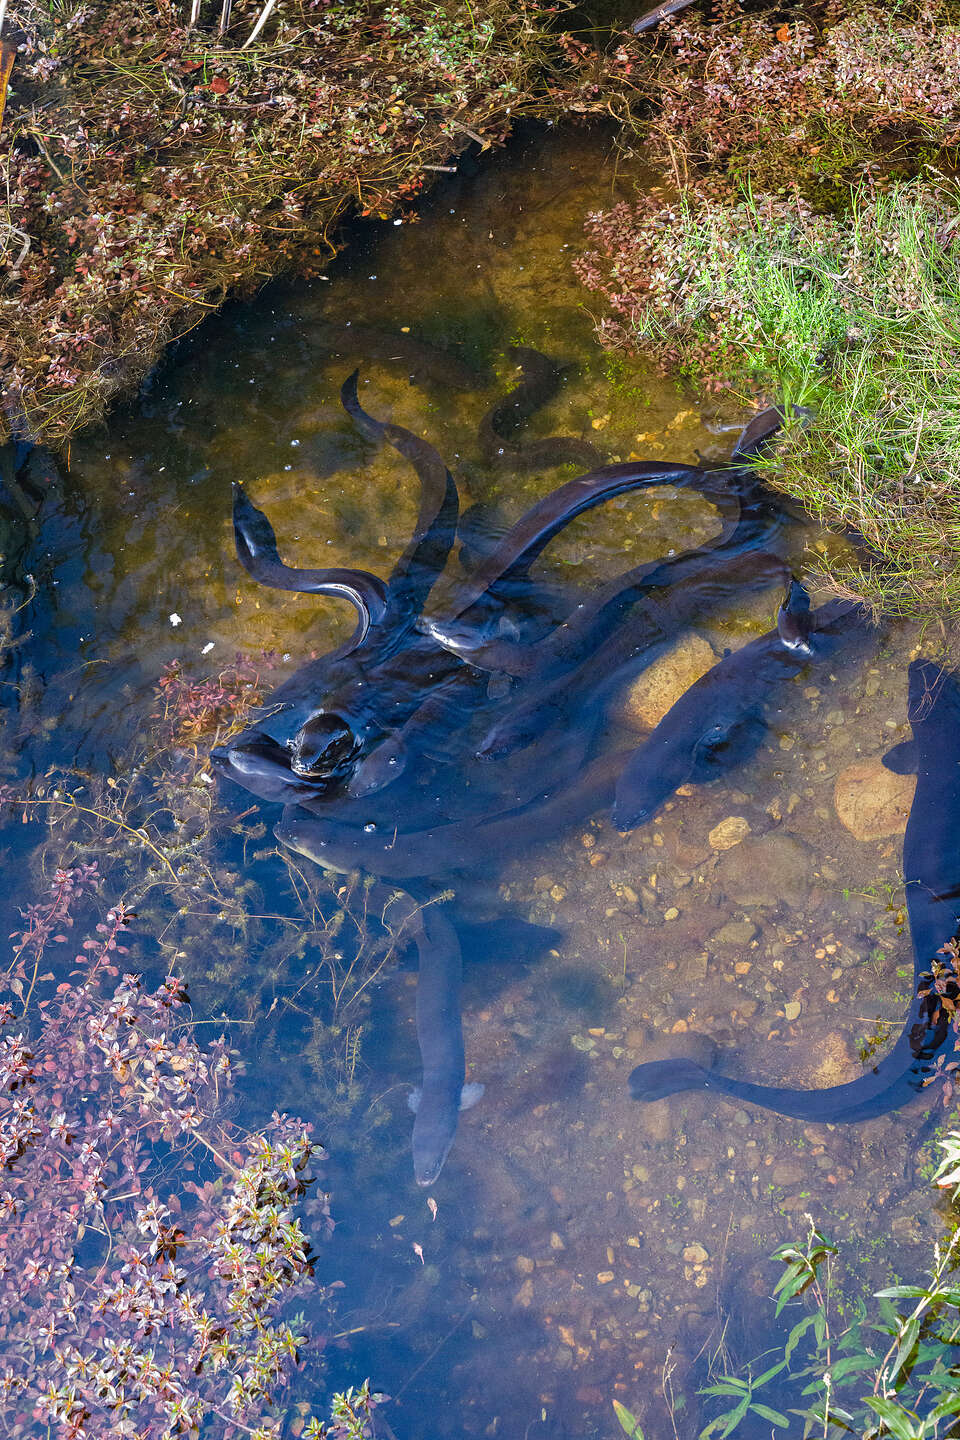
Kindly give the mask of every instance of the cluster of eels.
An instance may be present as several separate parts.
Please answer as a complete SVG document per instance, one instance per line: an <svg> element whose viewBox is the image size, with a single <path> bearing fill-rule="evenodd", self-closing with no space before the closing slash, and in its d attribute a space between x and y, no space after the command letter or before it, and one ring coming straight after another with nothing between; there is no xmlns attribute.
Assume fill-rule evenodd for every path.
<svg viewBox="0 0 960 1440"><path fill-rule="evenodd" d="M304 665L270 697L249 728L213 754L219 771L260 798L285 806L274 835L327 870L358 871L400 886L412 896L419 968L415 1018L424 1074L413 1131L414 1171L423 1186L437 1179L455 1135L458 1113L480 1088L467 1086L459 994L466 939L528 950L555 941L555 934L517 922L511 930L467 923L471 881L489 883L506 858L605 811L621 831L646 823L681 785L707 783L750 755L764 734L766 709L783 698L785 682L862 641L870 626L857 605L836 599L815 611L785 561L788 518L753 463L783 423L778 410L763 411L743 430L728 462L717 466L635 462L598 465L555 489L500 535L472 534L462 520L455 482L436 449L401 426L375 419L360 405L355 371L342 386L341 403L364 436L391 446L414 467L421 490L415 533L386 581L359 569L292 569L281 560L272 526L239 485L234 487L234 526L238 558L254 580L282 589L348 600L358 614L354 634L338 648ZM709 1089L806 1120L853 1121L894 1109L927 1083L955 1043L949 1011L957 989L944 947L956 933L960 912L960 686L930 661L911 665L909 717L916 739L887 757L891 767L917 769L918 784L903 846L909 919L916 960L915 1000L897 1047L867 1074L849 1084L812 1092L750 1084L681 1059L638 1066L629 1079L634 1098L651 1101L684 1089ZM575 517L618 495L656 486L696 489L720 511L723 530L711 543L629 569L586 597L533 577L530 569L552 539ZM773 630L723 658L682 696L643 742L619 750L607 744L604 722L625 681L660 655L680 630L729 599L783 581L786 595ZM459 580L443 609L428 610L431 593L459 540ZM501 406L480 427L488 456L508 448ZM591 447L558 438L536 463L589 459ZM529 393L536 390L533 352L520 353ZM457 905L431 903L454 880ZM523 384L508 397L510 411L525 408Z"/></svg>

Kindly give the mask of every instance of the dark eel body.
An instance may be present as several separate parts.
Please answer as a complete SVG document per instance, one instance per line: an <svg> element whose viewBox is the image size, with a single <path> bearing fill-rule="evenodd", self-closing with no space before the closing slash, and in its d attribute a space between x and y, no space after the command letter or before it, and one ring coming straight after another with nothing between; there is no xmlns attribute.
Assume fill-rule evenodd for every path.
<svg viewBox="0 0 960 1440"><path fill-rule="evenodd" d="M781 610L777 628L724 658L686 691L633 754L617 782L613 824L623 832L648 822L681 784L710 781L753 746L764 728L763 713L778 689L812 661L824 660L863 630L860 607L849 601L832 601L810 616L807 594L795 585Z"/></svg>
<svg viewBox="0 0 960 1440"><path fill-rule="evenodd" d="M514 473L567 464L593 466L601 457L595 446L575 437L559 436L516 443L512 434L556 394L562 381L562 369L546 356L530 347L510 347L508 353L522 369L522 380L482 418L478 431L478 439L482 456L488 465L509 467Z"/></svg>
<svg viewBox="0 0 960 1440"><path fill-rule="evenodd" d="M495 714L507 718L534 685L573 677L572 693L604 688L591 660L607 667L615 642L628 659L717 594L727 566L744 561L743 583L766 583L781 562L761 549L777 531L747 480L748 459L776 427L776 418L760 416L731 470L634 462L591 470L539 501L487 550L443 619L424 621L421 611L457 537L458 499L449 471L433 447L400 426L377 420L361 407L354 374L344 384L340 399L362 434L378 443L387 442L411 463L420 481L420 506L414 535L385 583L360 571L294 570L281 562L271 525L239 489L234 507L238 554L251 575L269 585L349 599L359 615L357 630L346 644L304 666L272 695L250 728L213 755L219 770L264 799L286 805L276 838L328 869L356 870L410 887L448 874L494 873L505 858L609 806L627 755L605 754L584 766L599 711L588 706L572 726L545 711L528 747L493 766L473 758ZM570 601L553 615L531 603L530 566L570 520L615 495L664 484L696 487L717 500L727 519L720 542L625 573L589 602ZM463 1090L464 1058L459 1002L461 952L453 923L425 890L419 897L417 1027L425 1081L414 1133L415 1171L420 1184L436 1179L453 1139ZM524 358L525 395L507 398L522 413L548 374ZM498 644L517 663L483 669L482 647ZM647 614L651 594L659 601L684 595L659 622ZM476 644L474 657L444 637L444 624ZM502 408L489 420L496 434L509 423Z"/></svg>
<svg viewBox="0 0 960 1440"><path fill-rule="evenodd" d="M861 1121L890 1112L906 1103L934 1077L940 1060L956 1048L956 1036L948 1007L941 1006L938 985L952 1001L958 996L954 967L939 953L957 933L960 917L960 690L956 677L929 661L915 661L910 666L908 715L915 739L889 753L887 764L898 771L916 768L917 786L904 837L903 863L910 934L914 953L914 998L901 1035L891 1053L860 1079L841 1085L810 1091L761 1085L724 1076L685 1060L655 1062L637 1067L629 1077L634 1099L655 1100L680 1091L702 1088L800 1119L833 1123ZM938 963L944 966L938 984L931 973Z"/></svg>
<svg viewBox="0 0 960 1440"><path fill-rule="evenodd" d="M462 959L458 933L440 905L425 899L414 920L419 965L416 1004L416 1029L422 1064L422 1085L416 1107L412 1143L415 1179L419 1185L429 1185L438 1177L455 1136L463 1092L465 1073L465 1059L460 1002Z"/></svg>

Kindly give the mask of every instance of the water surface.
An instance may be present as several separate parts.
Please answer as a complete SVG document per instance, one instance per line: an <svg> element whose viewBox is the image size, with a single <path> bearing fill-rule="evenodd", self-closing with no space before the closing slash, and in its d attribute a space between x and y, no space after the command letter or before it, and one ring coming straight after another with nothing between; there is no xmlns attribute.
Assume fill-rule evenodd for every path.
<svg viewBox="0 0 960 1440"><path fill-rule="evenodd" d="M371 1378L395 1399L388 1421L401 1440L615 1436L614 1394L643 1416L653 1435L670 1434L663 1366L670 1370L680 1436L698 1433L695 1390L724 1329L733 1354L748 1359L768 1344L769 1250L802 1231L804 1211L841 1240L850 1292L884 1278L888 1256L904 1275L940 1226L924 1176L925 1103L853 1128L808 1125L697 1095L640 1108L625 1086L631 1066L692 1033L713 1038L725 1069L773 1084L828 1085L859 1074L858 1044L882 1019L899 1028L913 967L900 907L900 835L858 841L836 815L836 776L905 736L906 666L918 637L904 626L883 628L855 661L797 679L757 755L721 782L675 796L654 823L622 836L600 815L488 876L489 901L562 932L555 952L528 966L492 957L468 967L462 996L469 1078L486 1084L430 1196L413 1185L406 1092L417 1077L413 975L390 960L358 997L335 959L354 956L365 892L283 864L269 838L278 810L197 781L190 745L166 761L166 811L137 816L181 838L179 890L143 846L114 837L103 858L110 879L139 893L149 961L181 955L198 1017L228 1016L248 1069L239 1118L254 1121L275 1106L317 1120L338 1227L322 1263L345 1284L339 1311L345 1337L327 1351L336 1384ZM536 132L450 182L402 222L363 229L324 281L270 289L255 305L231 308L180 347L131 408L73 445L62 495L50 511L34 567L40 584L26 669L39 698L9 717L7 773L40 786L48 769L82 771L99 806L155 748L158 679L172 660L194 676L216 676L236 655L269 653L270 684L350 632L347 607L255 586L234 559L229 511L230 481L239 479L270 516L290 564L359 566L386 576L416 519L416 483L404 461L361 440L339 407L339 385L359 360L364 405L430 439L452 466L462 495L509 522L569 473L511 474L484 466L475 437L480 416L515 379L507 346L529 344L570 366L561 394L530 423L529 434L587 437L612 459L722 459L739 412L695 402L637 364L610 360L594 343L589 298L570 272L586 212L662 182L615 152L603 131ZM664 491L618 500L573 524L547 551L538 573L586 588L640 560L687 548L718 533L717 513L696 494ZM370 351L347 333L367 324L445 346L487 380L473 389ZM770 627L780 595L753 595L693 629L717 654ZM39 825L4 835L9 862L35 878ZM800 523L791 544L801 571L828 541ZM710 839L733 816L749 826L749 842L723 850ZM331 981L345 985L340 1012L331 1010ZM189 847L214 822L213 841Z"/></svg>

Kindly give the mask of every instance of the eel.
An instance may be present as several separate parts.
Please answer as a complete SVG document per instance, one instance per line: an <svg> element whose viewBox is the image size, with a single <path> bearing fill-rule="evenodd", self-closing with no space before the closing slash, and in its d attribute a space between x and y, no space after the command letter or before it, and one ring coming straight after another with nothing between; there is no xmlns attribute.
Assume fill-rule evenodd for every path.
<svg viewBox="0 0 960 1440"><path fill-rule="evenodd" d="M495 643L501 639L482 612L482 601L524 575L554 535L579 515L610 498L634 490L666 485L696 488L723 509L731 503L737 483L745 480L749 467L783 425L782 410L770 406L753 417L740 434L727 464L711 469L686 465L628 462L597 468L557 488L528 510L471 571L467 588L456 598L456 610L445 616L424 616L419 626L439 644L469 661L514 672L511 666L526 665L509 646ZM615 621L635 596L630 595L634 585L672 583L669 573L658 568L673 562L661 560L656 567L657 580L644 579L644 566L625 574L608 586L594 607L598 616ZM740 496L744 526L753 526L770 503L769 492L753 482L746 506ZM748 543L734 524L712 546ZM579 633L588 635L594 619L589 614L578 622Z"/></svg>
<svg viewBox="0 0 960 1440"><path fill-rule="evenodd" d="M666 485L707 489L717 486L716 472L677 463L626 462L597 468L571 480L546 495L523 515L470 575L468 583L456 597L452 612L444 616L421 617L420 628L441 646L445 645L446 627L450 621L461 621L463 616L482 601L488 601L498 588L526 575L531 566L550 541L575 518L611 498L635 490Z"/></svg>
<svg viewBox="0 0 960 1440"><path fill-rule="evenodd" d="M237 555L244 568L257 582L282 590L334 596L349 601L358 613L358 625L352 636L336 652L338 657L350 654L364 642L372 625L379 624L386 616L389 604L387 586L377 577L365 571L332 567L317 569L302 569L288 566L280 560L275 533L265 514L254 506L239 482L233 482L233 518Z"/></svg>
<svg viewBox="0 0 960 1440"><path fill-rule="evenodd" d="M327 347L334 354L376 361L387 365L402 366L409 379L419 384L425 380L448 389L463 390L481 389L491 383L492 375L476 369L454 352L413 335L361 322L346 322L338 324L327 320L320 320L310 326L310 341Z"/></svg>
<svg viewBox="0 0 960 1440"><path fill-rule="evenodd" d="M908 714L914 738L893 748L883 761L895 773L917 772L917 784L904 836L903 868L909 929L914 956L914 995L903 1029L892 1051L857 1080L817 1091L771 1086L733 1079L683 1059L652 1062L635 1068L629 1080L632 1097L647 1102L692 1089L710 1090L738 1102L749 1102L787 1116L815 1122L853 1123L897 1110L942 1073L957 1044L953 1015L959 992L955 963L947 951L960 926L960 690L956 676L927 659L910 664Z"/></svg>
<svg viewBox="0 0 960 1440"><path fill-rule="evenodd" d="M455 538L459 507L457 490L448 468L434 447L402 426L376 420L360 406L357 389L358 371L354 370L341 387L341 403L361 433L378 443L384 440L413 465L421 485L421 498L417 521L412 537L393 569L387 583L388 608L391 624L406 623L418 616L430 590L445 565Z"/></svg>
<svg viewBox="0 0 960 1440"><path fill-rule="evenodd" d="M476 752L482 757L499 759L531 744L548 728L575 710L582 724L587 707L603 707L628 676L633 677L660 657L671 639L693 621L728 602L733 586L741 595L773 585L785 577L785 562L773 553L720 556L711 567L700 574L693 573L681 584L682 568L675 587L622 623L595 651L574 668L536 682L486 732Z"/></svg>
<svg viewBox="0 0 960 1440"><path fill-rule="evenodd" d="M523 372L521 382L483 416L478 429L478 438L482 457L489 466L509 466L513 471L535 470L544 467L568 464L595 466L601 457L595 445L575 437L557 436L516 444L509 438L511 433L556 395L562 379L562 369L546 356L531 347L511 346L507 352Z"/></svg>
<svg viewBox="0 0 960 1440"><path fill-rule="evenodd" d="M438 1178L454 1139L460 1111L470 1107L483 1094L483 1085L465 1086L465 1059L460 1002L462 958L458 933L438 902L426 899L412 919L419 960L416 1000L416 1027L422 1065L422 1086L410 1099L415 1113L412 1142L415 1180L419 1186L428 1186Z"/></svg>
<svg viewBox="0 0 960 1440"><path fill-rule="evenodd" d="M400 831L397 825L373 821L366 825L354 825L313 813L301 805L288 805L273 832L278 841L330 871L362 870L380 879L399 880L438 875L499 861L507 855L552 837L609 805L614 793L615 779L626 758L626 752L603 755L567 785L551 783L521 807L479 821L476 816L422 830Z"/></svg>
<svg viewBox="0 0 960 1440"><path fill-rule="evenodd" d="M763 714L773 689L798 673L811 660L823 660L860 629L854 617L861 609L856 601L834 600L810 615L808 598L802 586L794 582L780 611L777 627L721 660L683 694L634 753L618 781L612 819L617 830L626 831L648 822L679 786L687 782L706 783L759 739L765 729Z"/></svg>

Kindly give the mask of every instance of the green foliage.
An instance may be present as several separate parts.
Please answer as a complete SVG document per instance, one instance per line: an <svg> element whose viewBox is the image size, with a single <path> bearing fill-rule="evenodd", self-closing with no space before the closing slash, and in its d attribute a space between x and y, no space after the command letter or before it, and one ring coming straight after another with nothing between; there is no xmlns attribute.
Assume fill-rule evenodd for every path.
<svg viewBox="0 0 960 1440"><path fill-rule="evenodd" d="M960 376L957 347L960 325L960 200L953 184L937 189L913 181L882 191L866 184L852 191L842 216L819 216L802 200L782 201L745 192L733 206L684 198L673 208L622 205L589 220L595 248L577 263L581 278L610 301L615 317L600 323L600 339L616 348L640 350L702 385L729 385L749 404L761 398L812 409L812 420L790 424L776 453L764 462L774 485L797 499L824 525L859 533L869 546L838 547L826 563L836 581L890 611L921 616L960 606Z"/></svg>

